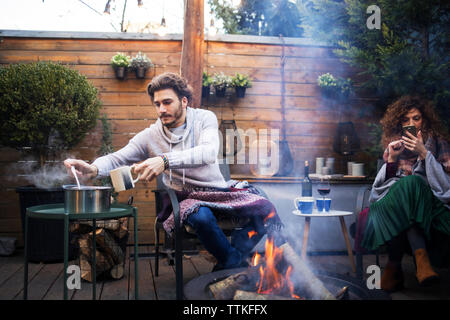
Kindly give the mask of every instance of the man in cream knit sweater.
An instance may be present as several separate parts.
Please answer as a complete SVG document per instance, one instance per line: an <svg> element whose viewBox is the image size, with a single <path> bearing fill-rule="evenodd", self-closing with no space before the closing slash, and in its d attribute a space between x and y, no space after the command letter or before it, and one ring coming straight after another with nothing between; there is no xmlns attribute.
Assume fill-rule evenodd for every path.
<svg viewBox="0 0 450 320"><path fill-rule="evenodd" d="M75 167L77 174L85 180L109 175L109 171L122 166L135 164L134 171L140 175L140 180L149 181L163 173L163 182L169 187L178 191L198 190L203 188L222 189L228 186L220 171L217 159L220 143L219 139L217 118L213 112L206 110L189 108L192 97L192 91L185 79L174 73L164 73L154 78L148 87L148 93L155 107L159 118L156 122L133 137L126 146L114 153L98 158L91 164L75 159L68 159L63 162L71 175L71 166ZM210 208L201 206L196 213L189 215L186 221L196 232L206 249L218 259L218 268L234 268L245 264L245 252L231 245L220 228Z"/></svg>

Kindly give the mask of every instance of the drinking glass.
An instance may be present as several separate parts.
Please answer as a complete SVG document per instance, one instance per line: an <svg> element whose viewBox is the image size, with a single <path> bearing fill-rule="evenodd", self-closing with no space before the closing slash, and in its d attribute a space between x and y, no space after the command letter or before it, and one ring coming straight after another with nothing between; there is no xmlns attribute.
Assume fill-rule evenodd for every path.
<svg viewBox="0 0 450 320"><path fill-rule="evenodd" d="M322 177L317 189L318 193L322 196L322 206L321 211L326 211L325 208L325 198L330 192L330 186L329 179L325 177Z"/></svg>

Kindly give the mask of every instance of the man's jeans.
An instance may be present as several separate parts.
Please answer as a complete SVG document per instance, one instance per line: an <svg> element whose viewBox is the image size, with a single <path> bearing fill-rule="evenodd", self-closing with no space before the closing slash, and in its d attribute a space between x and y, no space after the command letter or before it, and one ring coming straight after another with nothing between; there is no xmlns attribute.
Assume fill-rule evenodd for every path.
<svg viewBox="0 0 450 320"><path fill-rule="evenodd" d="M253 217L249 223L240 230L233 230L231 236L232 238L231 245L223 232L219 227L216 219L210 208L206 207L200 207L197 212L189 215L185 222L195 230L198 237L207 251L211 253L218 261L219 264L225 269L230 268L239 267L254 247L260 240L263 236L265 232L263 218L261 217ZM249 239L249 231L255 231L258 232Z"/></svg>

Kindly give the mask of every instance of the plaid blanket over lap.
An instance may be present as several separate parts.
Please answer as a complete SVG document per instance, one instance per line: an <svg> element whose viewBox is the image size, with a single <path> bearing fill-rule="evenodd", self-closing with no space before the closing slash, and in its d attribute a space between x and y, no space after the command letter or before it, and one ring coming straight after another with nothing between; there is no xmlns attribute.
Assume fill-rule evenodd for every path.
<svg viewBox="0 0 450 320"><path fill-rule="evenodd" d="M267 227L273 227L279 229L282 224L274 206L270 201L260 195L245 189L238 191L229 192L225 191L192 191L184 200L180 202L180 218L182 226L190 214L195 214L199 208L203 206L211 209L216 216L225 216L233 218L247 217L250 218L256 216L263 217ZM173 231L175 226L173 210L169 216L163 223L164 228L170 235Z"/></svg>

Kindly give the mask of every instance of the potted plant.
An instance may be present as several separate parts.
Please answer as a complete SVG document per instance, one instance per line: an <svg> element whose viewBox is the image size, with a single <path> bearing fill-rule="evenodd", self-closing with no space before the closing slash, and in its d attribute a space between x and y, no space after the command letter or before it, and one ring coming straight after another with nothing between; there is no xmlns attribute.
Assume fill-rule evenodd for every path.
<svg viewBox="0 0 450 320"><path fill-rule="evenodd" d="M116 78L121 80L125 79L127 74L127 70L130 65L130 57L122 53L119 52L111 58L111 64L114 70Z"/></svg>
<svg viewBox="0 0 450 320"><path fill-rule="evenodd" d="M319 76L317 80L319 86L325 98L334 99L345 101L347 100L349 96L352 91L352 82L350 78L345 79L340 77L334 77L331 73L326 73Z"/></svg>
<svg viewBox="0 0 450 320"><path fill-rule="evenodd" d="M212 84L213 80L212 78L207 72L203 71L202 86L202 97L208 97L210 93L210 85Z"/></svg>
<svg viewBox="0 0 450 320"><path fill-rule="evenodd" d="M337 90L337 82L333 75L329 73L326 73L319 76L317 81L323 95L327 98L331 98L335 97Z"/></svg>
<svg viewBox="0 0 450 320"><path fill-rule="evenodd" d="M243 98L245 95L246 88L248 88L252 87L252 82L251 78L247 75L236 73L234 77L232 77L232 87L234 87L236 92L236 96L239 98Z"/></svg>
<svg viewBox="0 0 450 320"><path fill-rule="evenodd" d="M215 73L212 79L212 85L214 86L217 98L218 97L224 97L225 95L226 89L231 86L231 77L226 75L222 72L218 73Z"/></svg>
<svg viewBox="0 0 450 320"><path fill-rule="evenodd" d="M146 55L139 51L138 54L131 59L131 68L135 70L136 78L141 79L145 78L146 71L151 67L153 66L152 62L151 61Z"/></svg>
<svg viewBox="0 0 450 320"><path fill-rule="evenodd" d="M68 177L63 166L57 157L65 150L72 148L82 140L87 132L96 125L101 104L97 96L97 89L75 70L59 64L46 62L0 66L0 129L2 133L0 140L0 145L17 149L23 153L32 153L34 161L29 161L31 172L26 177L33 181L33 185L15 189L19 194L22 223L23 228L26 207L35 205L64 202L64 193L61 186ZM30 219L28 243L31 261L42 261L61 260L63 256L63 225L61 221L47 221L36 219Z"/></svg>

